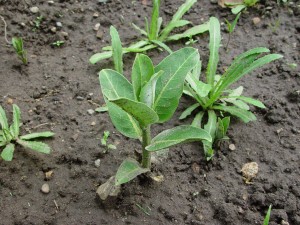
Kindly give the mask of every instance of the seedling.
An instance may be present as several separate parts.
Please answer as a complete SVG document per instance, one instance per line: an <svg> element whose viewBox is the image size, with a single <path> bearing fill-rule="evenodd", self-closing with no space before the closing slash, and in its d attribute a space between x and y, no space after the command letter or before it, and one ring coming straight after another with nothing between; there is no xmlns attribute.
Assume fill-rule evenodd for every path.
<svg viewBox="0 0 300 225"><path fill-rule="evenodd" d="M206 32L208 29L208 24L205 24L194 26L182 33L170 35L172 31L176 28L185 26L192 23L190 21L182 19L183 15L198 1L196 0L186 0L185 3L180 6L170 22L164 26L162 30L162 17L159 16L160 6L160 0L152 0L153 6L152 11L151 24L148 23L148 19L145 17L145 29L143 29L134 24L133 23L133 27L141 33L145 38L125 48L122 48L122 53L125 54L131 52L139 53L147 51L154 48L158 47L167 51L170 53L173 51L166 45L167 42L180 40L181 39L191 38L196 35ZM94 64L104 59L109 58L113 56L114 45L102 48L103 52L94 54L90 59L90 63Z"/></svg>
<svg viewBox="0 0 300 225"><path fill-rule="evenodd" d="M229 37L225 48L226 48L226 52L228 50L228 46L231 39L232 34L235 28L239 18L241 14L241 12L237 14L236 17L232 23L230 23L226 18L225 20L227 25L227 29L229 33Z"/></svg>
<svg viewBox="0 0 300 225"><path fill-rule="evenodd" d="M63 46L62 45L66 42L62 41L59 40L54 42L50 45L57 47Z"/></svg>
<svg viewBox="0 0 300 225"><path fill-rule="evenodd" d="M103 136L101 139L101 144L106 147L106 150L103 152L106 153L108 149L109 150L115 150L116 148L116 146L112 144L108 144L107 141L108 143L108 139L110 135L110 132L108 131L104 131Z"/></svg>
<svg viewBox="0 0 300 225"><path fill-rule="evenodd" d="M23 63L24 64L26 65L28 63L27 56L25 49L24 50L23 40L22 38L14 37L12 39L12 44L15 51L18 56Z"/></svg>
<svg viewBox="0 0 300 225"><path fill-rule="evenodd" d="M202 140L211 141L210 135L202 129L191 126L179 126L162 132L151 140L151 124L163 123L169 120L175 112L182 94L185 77L192 68L194 68L199 59L199 54L197 50L193 48L187 47L172 53L156 66L154 67L150 58L142 54L137 54L133 65L131 77L132 84L121 74L114 70L106 69L100 71L99 78L102 92L107 104L109 115L113 123L117 130L127 137L135 139L141 140L142 146L141 163L131 158L124 160L117 171L114 182L116 186L126 183L143 173L150 171L151 167L151 152L161 150L183 142ZM108 182L99 187L100 190L107 189Z"/></svg>
<svg viewBox="0 0 300 225"><path fill-rule="evenodd" d="M228 113L233 116L240 118L245 123L256 120L255 116L250 110L248 104L250 104L260 108L265 108L264 104L257 100L247 97L242 96L243 88L242 86L232 90L228 88L248 73L249 73L255 69L282 57L280 54L267 54L269 50L265 48L255 48L239 55L228 68L222 76L217 75L217 68L219 60L219 51L221 39L220 32L220 24L217 18L211 17L209 23L209 29L210 39L209 46L210 54L205 77L206 83L199 80L201 69L201 61L199 61L193 70L186 78L186 83L184 93L194 98L197 102L185 110L180 117L180 119L184 119L196 109L200 108L203 110L197 114L192 124L197 127L203 127L212 137L212 142L203 141L203 146L207 160L210 160L214 154L213 147L214 142L221 139L226 138L226 132L229 126L230 118L223 116ZM208 118L206 124L201 123L206 116ZM264 56L260 57L263 53Z"/></svg>
<svg viewBox="0 0 300 225"><path fill-rule="evenodd" d="M2 159L6 161L12 161L15 148L15 144L19 144L26 148L29 148L35 151L42 153L49 154L50 152L50 147L46 144L41 142L33 141L34 139L54 136L54 132L48 132L32 133L21 136L19 135L20 131L21 121L21 115L19 107L17 105L13 105L13 122L11 126L8 125L8 121L4 110L0 105L0 123L1 127L0 134L0 147L4 147L1 154Z"/></svg>
<svg viewBox="0 0 300 225"><path fill-rule="evenodd" d="M36 18L34 22L34 26L33 31L35 31L40 28L41 23L44 18L43 16L40 16L36 17Z"/></svg>
<svg viewBox="0 0 300 225"><path fill-rule="evenodd" d="M269 223L271 213L272 205L270 205L268 209L267 213L264 220L263 225L268 225Z"/></svg>
<svg viewBox="0 0 300 225"><path fill-rule="evenodd" d="M232 11L233 14L237 14L243 11L244 10L245 10L249 7L251 7L255 5L259 0L244 0L239 3L226 3L226 2L225 0L225 5L231 7L233 7L231 11Z"/></svg>

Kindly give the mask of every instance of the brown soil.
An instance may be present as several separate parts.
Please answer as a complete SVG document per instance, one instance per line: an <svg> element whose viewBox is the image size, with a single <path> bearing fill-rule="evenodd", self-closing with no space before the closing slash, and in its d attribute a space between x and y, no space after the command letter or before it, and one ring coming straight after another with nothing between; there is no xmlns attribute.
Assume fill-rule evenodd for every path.
<svg viewBox="0 0 300 225"><path fill-rule="evenodd" d="M43 155L18 147L11 163L0 161L0 225L17 224L52 225L79 224L191 224L206 225L239 224L246 225L261 224L269 204L273 205L270 225L281 224L283 220L292 225L300 225L300 153L299 142L300 122L299 69L293 69L286 64L299 62L299 0L279 7L275 1L265 1L243 14L233 36L227 53L223 47L220 52L221 61L219 71L223 71L237 54L254 47L263 46L284 55L284 59L271 64L245 77L238 83L244 86L247 95L261 99L267 106L266 110L253 109L258 118L257 122L246 124L234 120L229 131L230 143L235 143L236 151L229 151L228 143L224 143L211 163L204 160L201 143L187 144L172 148L167 158L153 167L155 171L164 176L164 182L157 184L140 177L122 187L121 195L117 198L104 202L98 200L95 192L97 187L113 175L124 158L133 155L140 147L139 143L125 138L114 129L106 113L89 115L86 111L104 103L99 87L97 72L102 68L113 67L109 60L94 66L88 63L89 57L109 43L109 27L112 23L118 28L124 45L134 41L139 36L130 25L131 21L143 27L143 18L151 12L150 1L127 1L111 0L105 4L92 1L55 0L53 5L41 0L0 0L0 14L7 20L9 37L16 35L24 38L29 60L29 66L22 66L12 48L5 43L2 22L1 27L0 59L1 65L0 104L10 113L9 97L22 109L22 132L28 129L32 131L53 130L56 134L55 138L46 141L53 149L51 155ZM198 25L214 15L224 22L224 18L235 19L230 11L208 1L199 1L185 17ZM190 98L184 97L172 120L165 125L153 127L153 136L164 129L191 122L178 120L180 113L193 102ZM258 162L259 172L252 184L245 184L240 171L243 164L252 161ZM183 0L164 0L161 11L163 18L169 20ZM204 67L208 59L208 34L198 37L195 45L200 51ZM110 141L117 145L117 149L104 154L100 141L104 130L112 131ZM39 14L32 14L29 9L33 6L38 6L44 18L38 30L34 31L31 24ZM156 63L167 54L154 50L148 53ZM129 74L134 55L129 55L124 58L126 75ZM97 39L93 26L100 21L103 39ZM58 48L50 47L51 42L64 39L65 44ZM44 183L50 184L50 194L43 194L40 190ZM222 26L223 46L227 43L228 34ZM55 34L50 30L57 22L63 23ZM54 171L53 177L46 182L44 172ZM253 17L261 17L261 22L254 26L252 22ZM183 46L183 42L170 45L173 50ZM101 165L97 168L94 163L100 157ZM66 39L62 36L61 31L69 33ZM95 12L99 13L99 18L92 18ZM149 211L148 216L138 205Z"/></svg>

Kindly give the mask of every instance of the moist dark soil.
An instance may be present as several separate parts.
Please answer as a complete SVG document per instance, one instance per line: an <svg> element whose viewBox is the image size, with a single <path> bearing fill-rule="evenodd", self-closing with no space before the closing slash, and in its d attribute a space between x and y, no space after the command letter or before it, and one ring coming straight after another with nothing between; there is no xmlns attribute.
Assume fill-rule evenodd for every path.
<svg viewBox="0 0 300 225"><path fill-rule="evenodd" d="M115 173L122 160L128 157L134 157L140 146L139 141L129 140L116 131L106 113L89 114L88 110L104 104L97 73L103 68L113 68L112 62L107 60L95 65L89 65L88 58L110 43L109 28L112 23L119 31L123 44L127 45L137 40L139 35L131 26L132 21L143 28L144 16L149 16L151 11L151 1L112 0L105 3L96 0L88 1L56 0L52 1L32 0L0 0L0 14L7 20L7 37L18 36L23 37L29 60L28 66L22 65L11 46L7 45L4 38L4 26L1 20L0 63L0 103L12 118L12 102L20 107L22 112L22 133L51 130L56 133L55 138L44 141L52 147L51 155L40 154L17 146L12 163L0 161L0 225L16 224L53 225L78 224L149 224L246 225L261 224L268 208L272 203L271 225L280 224L300 225L300 103L299 42L300 38L299 1L278 5L276 1L263 1L243 14L232 36L227 52L223 46L220 51L219 73L223 72L237 54L254 47L268 47L272 52L284 55L283 59L272 63L244 77L237 85L243 85L247 96L254 97L265 103L267 110L252 109L258 121L245 124L238 120L233 120L229 132L230 141L222 144L211 162L206 162L201 143L186 144L171 148L167 156L153 165L153 172L164 176L164 181L160 183L150 181L142 176L123 186L120 195L103 202L98 199L96 189ZM184 16L195 24L202 24L214 15L222 22L222 42L225 47L228 37L224 21L226 17L231 22L234 18L229 9L222 9L213 1L200 1ZM179 121L179 116L185 108L195 102L184 95L177 111L168 124L153 126L152 136L163 130L177 125L190 123L191 119ZM185 1L181 0L162 0L161 15L165 21L169 21L176 10ZM243 165L249 162L257 162L260 170L250 185L246 184L240 171ZM196 37L197 43L192 45L200 50L204 69L208 60L208 34ZM105 130L112 132L109 141L117 146L117 150L106 151L100 140ZM148 52L156 64L168 53L155 50ZM125 74L129 77L134 55L125 55ZM50 185L50 194L41 193L41 186L46 183ZM184 46L185 40L169 45L174 50ZM54 47L50 44L59 40L66 42L61 47ZM34 22L40 14L44 18L38 28ZM97 38L93 27L98 23L102 24ZM35 14L29 10L36 5L40 11ZM260 17L260 23L253 25L253 17ZM45 173L53 171L52 177L46 180ZM235 144L236 150L229 150L229 144ZM97 159L101 160L100 167L94 166ZM292 63L298 64L298 68L293 68Z"/></svg>

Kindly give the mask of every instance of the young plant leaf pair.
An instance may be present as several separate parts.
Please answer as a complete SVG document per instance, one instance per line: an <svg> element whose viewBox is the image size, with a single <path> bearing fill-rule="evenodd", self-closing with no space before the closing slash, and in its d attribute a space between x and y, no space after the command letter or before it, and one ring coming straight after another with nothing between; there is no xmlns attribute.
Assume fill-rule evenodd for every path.
<svg viewBox="0 0 300 225"><path fill-rule="evenodd" d="M199 54L197 50L193 48L184 48L171 54L163 60L155 67L148 56L141 54L137 55L132 68L131 83L121 74L114 70L106 69L100 71L99 78L102 92L106 101L110 118L117 130L127 137L141 140L142 144L142 162L140 163L133 159L127 159L122 163L117 172L115 179L115 185L120 185L131 180L140 174L149 171L151 166L151 152L161 150L183 142L202 140L211 141L210 135L203 129L191 126L179 126L162 132L151 140L151 125L168 121L174 113L177 107L183 91L184 82L187 75L195 66L199 60Z"/></svg>
<svg viewBox="0 0 300 225"><path fill-rule="evenodd" d="M139 53L147 51L154 48L158 47L167 51L170 53L173 51L165 44L170 41L176 41L182 39L191 38L196 35L206 32L208 29L208 24L205 24L194 26L182 33L170 35L171 32L176 28L182 27L192 23L187 20L182 19L183 15L198 1L196 0L186 0L185 3L180 6L177 11L173 16L171 21L162 29L162 17L159 16L160 4L160 0L153 0L153 6L152 10L151 25L145 17L145 29L143 29L134 24L133 23L133 27L141 33L146 38L133 44L126 48L122 48L121 44L115 44L121 41L115 38L115 28L111 28L111 32L112 46L108 46L101 49L105 52L95 54L90 58L90 62L94 64L104 59L112 57L114 55L114 51L118 51L124 54L131 52Z"/></svg>
<svg viewBox="0 0 300 225"><path fill-rule="evenodd" d="M247 97L242 96L243 88L242 86L232 90L230 86L247 74L256 69L264 65L280 58L282 58L282 56L278 54L268 54L269 50L265 48L255 48L239 55L228 68L222 76L217 74L217 68L219 60L219 50L221 42L220 28L220 24L217 18L211 17L209 23L209 29L210 39L209 46L210 54L205 77L203 82L199 80L201 71L201 61L198 61L197 65L193 70L186 78L186 84L184 88L184 93L195 99L197 103L187 108L180 117L180 119L184 119L196 109L201 108L201 111L196 115L192 125L199 127L203 127L212 136L213 142L209 143L205 141L203 143L205 154L208 160L213 156L213 152L212 148L215 141L220 139L226 138L226 132L228 128L230 120L229 117L222 118L224 113L227 113L239 118L246 123L250 121L257 120L255 116L249 109L248 103L249 104L262 108L266 108L260 101ZM203 118L207 118L206 124L203 124Z"/></svg>
<svg viewBox="0 0 300 225"><path fill-rule="evenodd" d="M41 142L33 141L34 139L54 136L54 133L50 132L31 133L26 135L20 136L21 116L20 110L17 105L13 105L13 122L11 126L9 126L7 118L4 110L0 105L0 123L1 127L0 134L0 147L4 147L1 153L1 158L6 161L12 161L16 143L26 148L29 148L37 152L49 154L50 152L50 147L46 144Z"/></svg>

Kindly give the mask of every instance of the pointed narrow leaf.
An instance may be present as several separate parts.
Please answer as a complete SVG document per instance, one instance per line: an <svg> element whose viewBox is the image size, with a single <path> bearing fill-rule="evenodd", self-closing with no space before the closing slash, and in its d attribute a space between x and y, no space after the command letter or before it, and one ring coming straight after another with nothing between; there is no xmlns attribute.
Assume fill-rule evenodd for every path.
<svg viewBox="0 0 300 225"><path fill-rule="evenodd" d="M99 74L99 78L102 92L105 97L109 100L112 100L120 98L126 98L134 100L134 98L133 87L125 77L116 71L108 69L103 69Z"/></svg>
<svg viewBox="0 0 300 225"><path fill-rule="evenodd" d="M159 16L160 0L154 0L152 1L153 3L152 9L151 24L149 38L151 40L156 40L157 38L156 34L158 33L158 23L157 23Z"/></svg>
<svg viewBox="0 0 300 225"><path fill-rule="evenodd" d="M213 109L215 109L227 112L239 118L244 122L247 123L251 121L255 121L256 119L256 117L252 112L238 108L234 106L223 106L219 105L221 106L213 106Z"/></svg>
<svg viewBox="0 0 300 225"><path fill-rule="evenodd" d="M121 74L123 74L123 58L122 60L123 52L122 45L118 32L115 27L111 26L110 29L110 33L112 44L112 54L115 70Z"/></svg>
<svg viewBox="0 0 300 225"><path fill-rule="evenodd" d="M184 126L179 126L172 129L166 130L162 132L152 139L150 145L146 147L146 150L151 151L155 151L170 147L171 146L181 143L183 143L195 141L199 141L203 140L212 141L212 139L208 132L202 129L192 126L182 125Z"/></svg>
<svg viewBox="0 0 300 225"><path fill-rule="evenodd" d="M213 111L215 110L208 110L208 120L206 124L204 126L204 130L208 132L211 136L214 141L214 139L217 127L217 117L215 112Z"/></svg>
<svg viewBox="0 0 300 225"><path fill-rule="evenodd" d="M198 95L202 98L207 97L209 93L212 88L212 86L208 84L204 83L201 81L197 79L189 73L186 78L186 80L191 87L197 94Z"/></svg>
<svg viewBox="0 0 300 225"><path fill-rule="evenodd" d="M132 23L133 27L143 35L145 35L147 37L148 36L147 32L136 25L137 24Z"/></svg>
<svg viewBox="0 0 300 225"><path fill-rule="evenodd" d="M19 136L20 120L21 115L20 108L18 106L14 104L13 107L13 123L11 127L11 133L13 133L14 138L17 138Z"/></svg>
<svg viewBox="0 0 300 225"><path fill-rule="evenodd" d="M112 51L105 51L107 52L97 53L91 56L89 60L91 64L95 64L100 61L106 59L111 58L112 56Z"/></svg>
<svg viewBox="0 0 300 225"><path fill-rule="evenodd" d="M107 104L109 115L113 123L117 130L125 136L131 138L138 139L141 137L142 133L141 129L137 120L135 119L121 108L115 104L110 102L107 102Z"/></svg>
<svg viewBox="0 0 300 225"><path fill-rule="evenodd" d="M222 120L223 125L225 134L226 134L229 127L230 121L230 117L224 117Z"/></svg>
<svg viewBox="0 0 300 225"><path fill-rule="evenodd" d="M155 96L156 84L158 79L163 73L163 71L160 71L152 76L151 78L142 89L140 95L139 100L140 98L140 102L144 103L151 108L153 107L155 100Z"/></svg>
<svg viewBox="0 0 300 225"><path fill-rule="evenodd" d="M159 40L164 41L172 30L175 28L184 26L189 24L192 22L185 20L180 20L172 22L171 22L166 26L168 27L164 28L159 38Z"/></svg>
<svg viewBox="0 0 300 225"><path fill-rule="evenodd" d="M239 5L233 8L231 9L233 10L231 10L233 14L237 14L241 12L242 10L246 8L246 5Z"/></svg>
<svg viewBox="0 0 300 225"><path fill-rule="evenodd" d="M165 50L170 54L173 52L167 45L160 41L154 40L152 40L153 43Z"/></svg>
<svg viewBox="0 0 300 225"><path fill-rule="evenodd" d="M6 161L12 161L15 147L15 145L11 143L9 143L3 150L1 154L2 159Z"/></svg>
<svg viewBox="0 0 300 225"><path fill-rule="evenodd" d="M203 24L195 26L185 31L184 33L172 35L166 38L166 41L174 41L179 40L185 38L189 38L195 35L197 35L205 32L208 31L209 27L209 24L207 23L205 24Z"/></svg>
<svg viewBox="0 0 300 225"><path fill-rule="evenodd" d="M49 131L45 132L33 133L21 136L20 139L25 140L29 140L37 138L52 137L56 134L52 132L47 132Z"/></svg>
<svg viewBox="0 0 300 225"><path fill-rule="evenodd" d="M271 216L272 205L270 205L268 209L267 213L264 220L263 225L269 225L270 216Z"/></svg>
<svg viewBox="0 0 300 225"><path fill-rule="evenodd" d="M184 119L190 115L191 115L191 114L194 110L200 106L200 104L198 103L196 103L190 106L185 110L184 111L179 118L180 120Z"/></svg>
<svg viewBox="0 0 300 225"><path fill-rule="evenodd" d="M139 175L143 173L145 173L149 171L150 170L146 168L142 168L138 162L136 160L132 159L127 159L125 160L124 160L118 169L118 170L115 177L115 185L120 185L126 183L130 181Z"/></svg>
<svg viewBox="0 0 300 225"><path fill-rule="evenodd" d="M42 153L49 154L51 150L49 146L46 144L41 142L31 141L27 141L19 139L17 139L17 143L21 145L26 148L29 148L35 151Z"/></svg>
<svg viewBox="0 0 300 225"><path fill-rule="evenodd" d="M154 110L150 108L145 104L140 102L138 102L123 98L122 98L120 99L119 99L112 101L111 102L117 105L132 116L140 123L142 127L152 124L158 121L158 116Z"/></svg>
<svg viewBox="0 0 300 225"><path fill-rule="evenodd" d="M206 73L207 83L213 86L214 84L215 79L214 78L216 74L218 64L219 60L219 51L221 40L220 28L220 24L218 19L214 17L211 17L209 23L209 32L210 38L209 45L210 55Z"/></svg>
<svg viewBox="0 0 300 225"><path fill-rule="evenodd" d="M197 113L193 121L192 122L191 126L192 126L196 127L201 128L201 124L203 116L204 116L204 112L203 111L198 113Z"/></svg>
<svg viewBox="0 0 300 225"><path fill-rule="evenodd" d="M160 32L163 20L162 17L159 17L157 21L157 30L156 37L158 37Z"/></svg>
<svg viewBox="0 0 300 225"><path fill-rule="evenodd" d="M194 68L196 64L199 59L199 54L197 50L193 48L187 47L179 50L171 54L163 60L160 64L155 67L155 72L164 71L164 72L157 81L155 102L153 107L159 117L159 122L164 122L170 119L178 106L179 100L182 94L185 77L187 76L188 72Z"/></svg>
<svg viewBox="0 0 300 225"><path fill-rule="evenodd" d="M7 129L9 129L8 124L7 118L4 110L1 105L0 107L0 123L2 130L5 129L9 130Z"/></svg>
<svg viewBox="0 0 300 225"><path fill-rule="evenodd" d="M260 108L266 108L266 107L261 101L248 97L242 96L238 96L237 98L242 100L243 101L253 105Z"/></svg>
<svg viewBox="0 0 300 225"><path fill-rule="evenodd" d="M217 129L216 130L215 140L221 140L225 135L225 130L224 125L221 118L218 117Z"/></svg>
<svg viewBox="0 0 300 225"><path fill-rule="evenodd" d="M132 73L131 78L134 91L136 98L139 99L140 94L141 90L147 83L150 79L151 77L154 73L154 67L152 62L150 58L147 56L143 54L137 54L132 68Z"/></svg>

